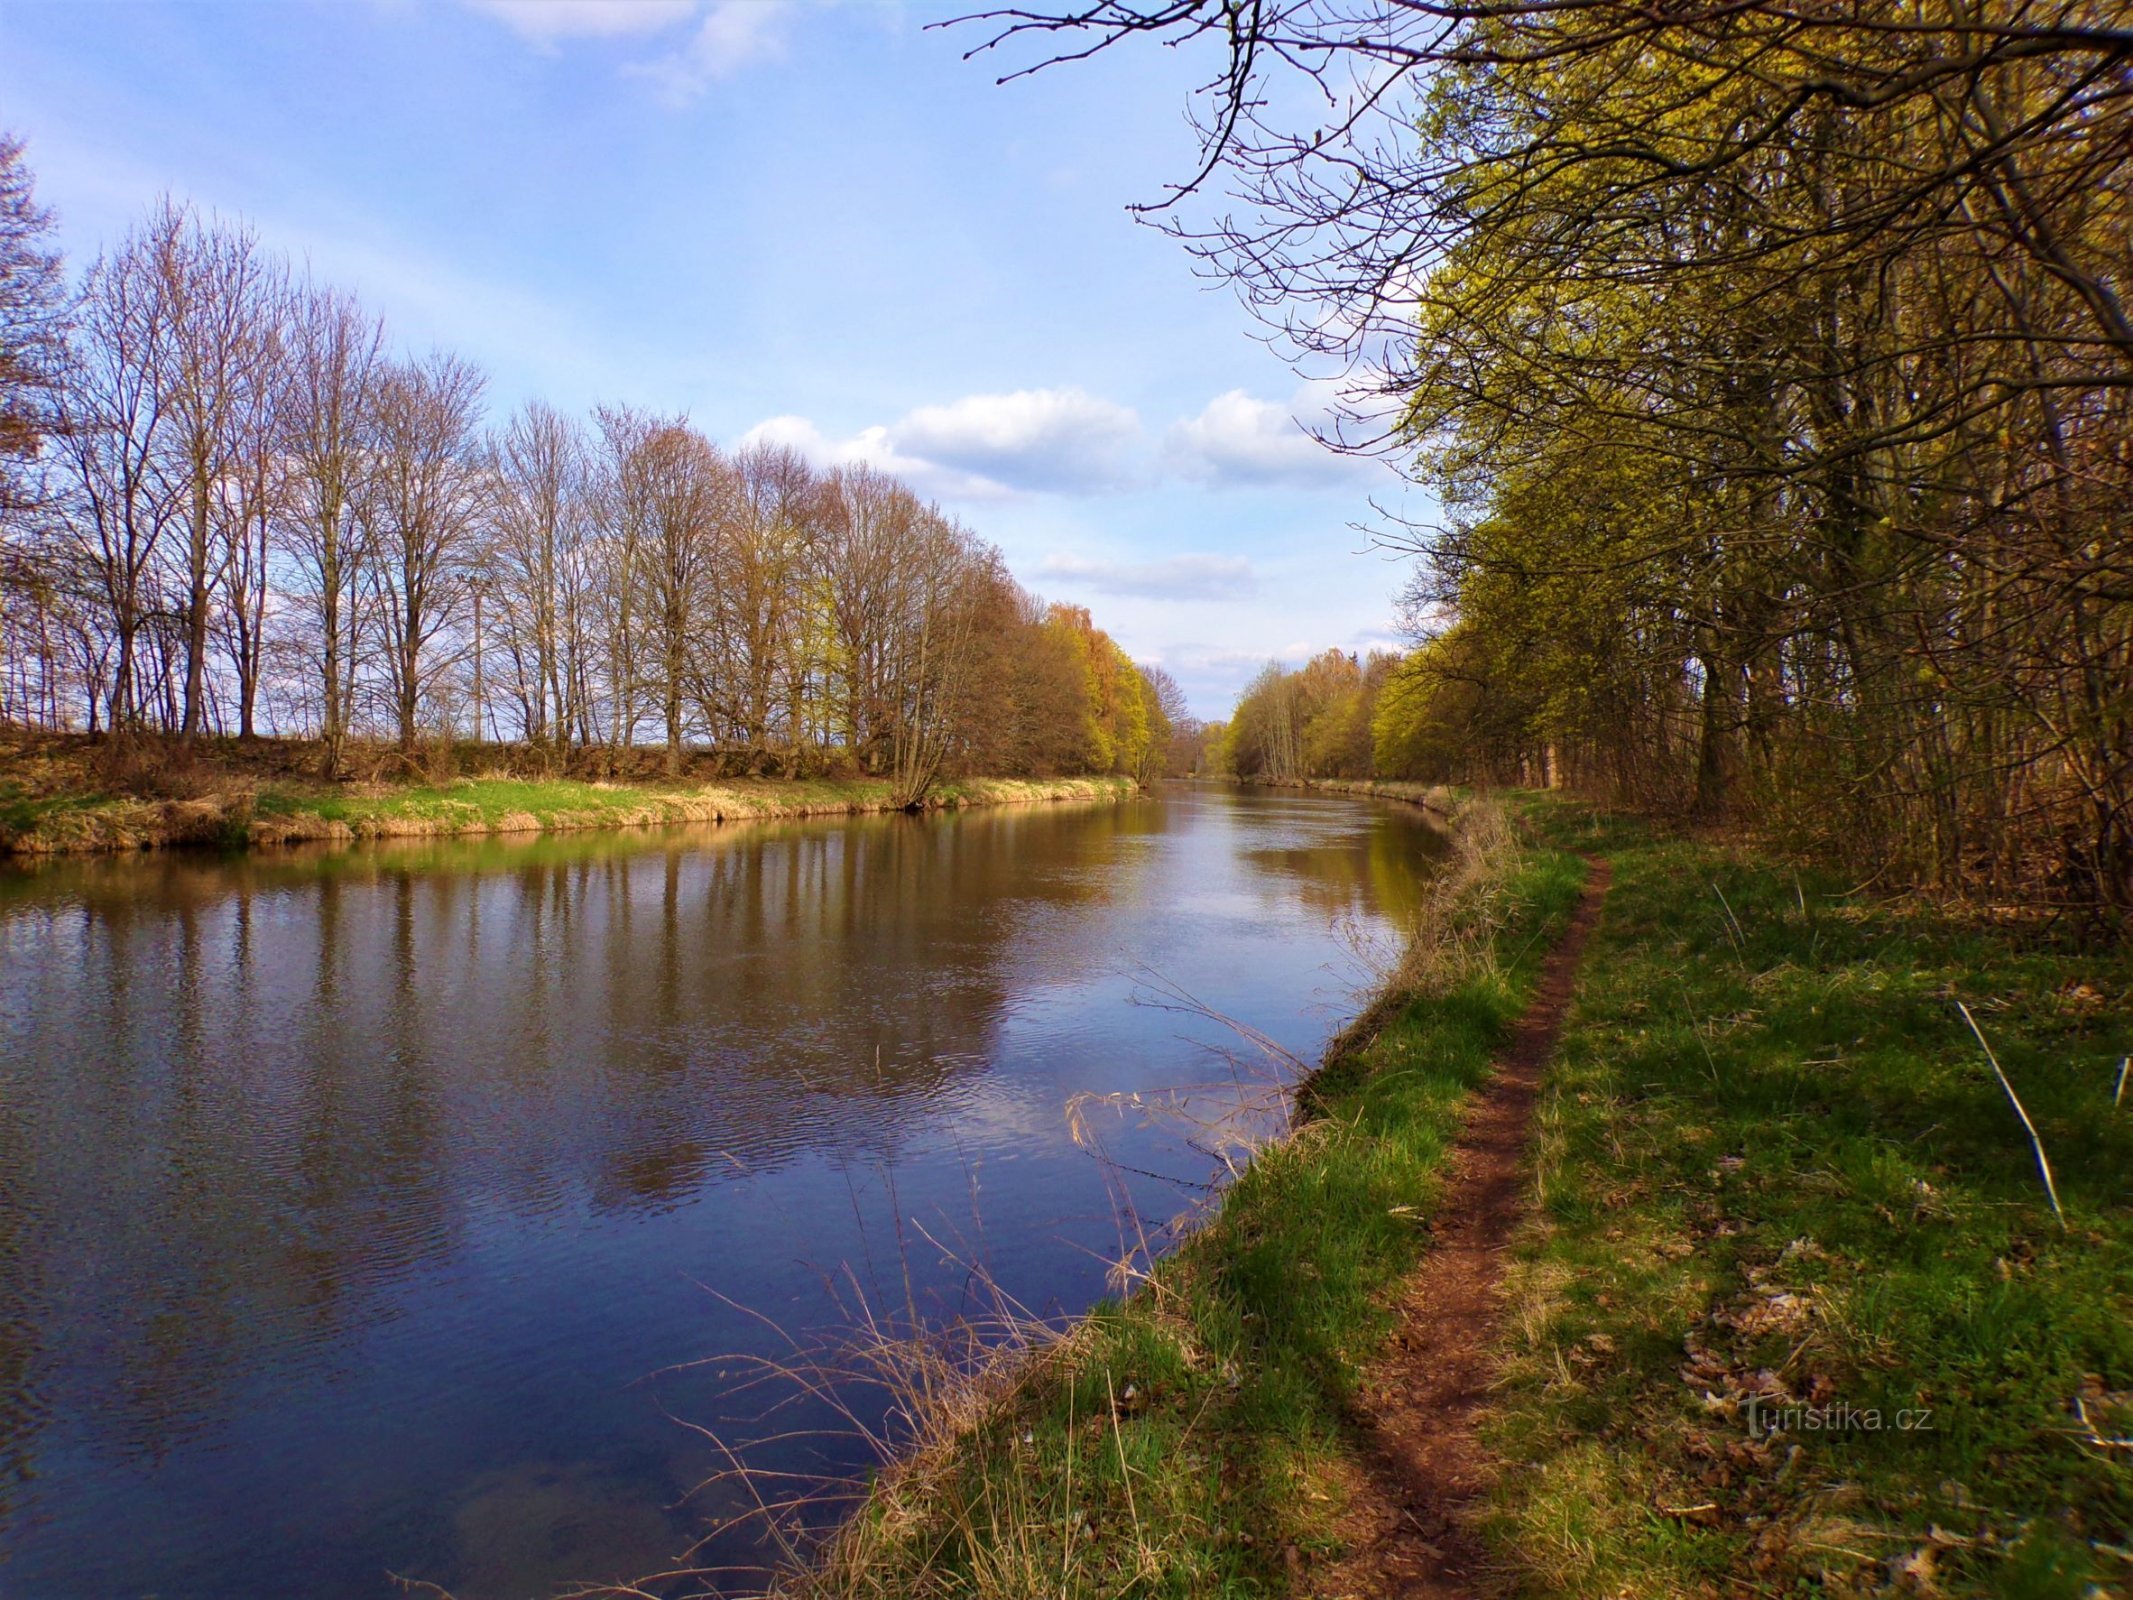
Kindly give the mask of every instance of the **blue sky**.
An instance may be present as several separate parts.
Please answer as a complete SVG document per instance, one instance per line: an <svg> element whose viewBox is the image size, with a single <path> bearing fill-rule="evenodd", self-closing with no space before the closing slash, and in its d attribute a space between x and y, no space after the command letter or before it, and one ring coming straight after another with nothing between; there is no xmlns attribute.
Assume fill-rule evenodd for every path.
<svg viewBox="0 0 2133 1600"><path fill-rule="evenodd" d="M950 8L809 0L364 0L141 4L109 0L0 0L0 124L22 135L71 255L84 261L166 190L252 221L264 238L364 297L406 347L451 346L485 366L498 411L536 395L573 409L618 399L685 413L721 442L777 436L825 462L861 457L893 468L1002 548L1019 578L1049 598L1086 603L1134 656L1175 672L1201 715L1218 716L1261 661L1392 642L1391 597L1405 575L1348 526L1401 488L1388 468L1329 456L1296 428L1329 400L1262 345L1229 291L1199 282L1183 249L1125 212L1192 168L1187 95L1215 63L1149 47L996 87L1007 58L961 59L979 33L925 29Z"/></svg>

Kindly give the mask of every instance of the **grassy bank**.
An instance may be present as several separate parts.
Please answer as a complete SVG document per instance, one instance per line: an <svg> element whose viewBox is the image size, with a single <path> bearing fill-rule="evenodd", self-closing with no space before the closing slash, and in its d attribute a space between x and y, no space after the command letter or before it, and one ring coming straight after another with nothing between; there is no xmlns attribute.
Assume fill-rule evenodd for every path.
<svg viewBox="0 0 2133 1600"><path fill-rule="evenodd" d="M1492 1521L1495 1542L1530 1594L1572 1596L1820 1593L2075 1597L2133 1593L2133 1192L2133 1087L2113 1106L2123 1055L2133 1048L2133 961L2076 949L2050 930L1865 899L1833 879L1553 807L1540 813L1554 842L1607 850L1618 870L1544 1109L1536 1190L1544 1198L1514 1280L1509 1382L1492 1433L1507 1471ZM2055 1217L2029 1136L1957 1004L1974 1015L2044 1144L2066 1219Z"/></svg>
<svg viewBox="0 0 2133 1600"><path fill-rule="evenodd" d="M1438 937L1417 945L1389 1002L1349 1036L1307 1088L1296 1134L1261 1153L1207 1219L1128 1299L1100 1307L1066 1339L962 1392L935 1392L919 1410L930 1426L915 1454L879 1482L871 1499L795 1592L818 1596L1216 1595L1279 1592L1292 1568L1328 1548L1349 1468L1346 1422L1359 1360L1387 1331L1386 1294L1424 1248L1435 1183L1467 1095L1526 998L1543 952L1575 901L1584 865L1560 850L1517 848L1498 814L1469 827L1439 891Z"/></svg>
<svg viewBox="0 0 2133 1600"><path fill-rule="evenodd" d="M270 756L218 763L212 757L116 779L80 749L43 744L0 748L0 854L31 856L205 845L228 848L399 837L462 836L866 813L896 809L888 780L854 779L605 782L478 773L441 782L324 782ZM1069 800L1116 800L1136 792L1128 778L1105 776L1067 779L967 779L938 784L926 800L930 808Z"/></svg>
<svg viewBox="0 0 2133 1600"><path fill-rule="evenodd" d="M1543 1103L1531 1215L1511 1277L1489 1442L1506 1465L1484 1519L1508 1591L1531 1596L1982 1595L2071 1599L2133 1593L2133 1195L2133 1088L2114 1106L2122 1056L2133 1046L2133 962L2081 950L2053 930L1864 897L1813 873L1537 799L1520 803L1527 843L1467 836L1426 939L1391 994L1310 1084L1297 1134L1260 1155L1203 1225L1128 1298L971 1385L940 1363L926 1370L918 1444L793 1592L811 1597L1311 1594L1323 1591L1363 1469L1356 1429L1359 1375L1390 1330L1392 1293L1427 1245L1442 1161L1477 1084L1575 899L1583 851L1607 855L1616 874ZM2048 1153L2065 1221L2051 1207L2030 1137L1956 1002L1975 1015Z"/></svg>

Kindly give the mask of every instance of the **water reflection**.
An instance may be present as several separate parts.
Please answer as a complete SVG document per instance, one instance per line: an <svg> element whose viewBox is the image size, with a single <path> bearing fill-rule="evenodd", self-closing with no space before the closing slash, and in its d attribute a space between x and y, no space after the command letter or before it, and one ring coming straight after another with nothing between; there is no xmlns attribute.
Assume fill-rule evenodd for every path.
<svg viewBox="0 0 2133 1600"><path fill-rule="evenodd" d="M1126 1005L1140 963L1305 1051L1325 1032L1338 916L1384 924L1405 905L1430 834L1413 821L1344 801L1186 793L1129 805L471 842L424 842L306 855L82 861L0 876L0 1591L30 1595L248 1595L288 1586L321 1596L390 1594L387 1569L451 1584L462 1596L520 1596L660 1566L713 1508L684 1498L710 1462L666 1411L708 1416L720 1403L711 1371L647 1375L759 1336L705 1289L800 1322L826 1310L820 1269L846 1259L885 1272L897 1214L967 1215L977 1187L995 1270L1030 1303L1083 1304L1101 1291L1102 1184L1067 1144L1059 1108L1076 1089L1150 1088L1200 1075L1176 1018ZM1151 1145L1122 1152L1149 1166L1193 1160Z"/></svg>

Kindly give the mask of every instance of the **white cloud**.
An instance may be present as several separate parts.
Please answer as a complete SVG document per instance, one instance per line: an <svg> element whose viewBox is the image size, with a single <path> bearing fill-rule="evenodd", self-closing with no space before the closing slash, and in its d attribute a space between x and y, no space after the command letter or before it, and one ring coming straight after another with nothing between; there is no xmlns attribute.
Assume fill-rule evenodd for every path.
<svg viewBox="0 0 2133 1600"><path fill-rule="evenodd" d="M1257 580L1249 561L1242 557L1192 553L1141 563L1107 562L1066 555L1049 555L1038 568L1042 575L1060 578L1106 595L1171 600L1226 600L1247 598L1257 591Z"/></svg>
<svg viewBox="0 0 2133 1600"><path fill-rule="evenodd" d="M833 448L812 420L800 416L787 414L772 417L748 429L737 441L736 448L743 449L759 444L777 445L792 449L811 462L828 463L834 460Z"/></svg>
<svg viewBox="0 0 2133 1600"><path fill-rule="evenodd" d="M623 72L649 81L660 101L677 108L693 103L713 85L758 62L784 54L786 25L803 0L711 0L707 8L701 0L463 0L470 7L496 19L543 50L555 51L564 40L613 40L651 37L694 22L686 37L663 55L626 64Z"/></svg>
<svg viewBox="0 0 2133 1600"><path fill-rule="evenodd" d="M763 442L788 447L819 468L864 464L894 474L922 497L947 501L982 501L1003 499L1013 491L995 481L900 452L885 427L873 426L843 440L829 439L811 419L795 415L778 415L753 426L736 441L740 449Z"/></svg>
<svg viewBox="0 0 2133 1600"><path fill-rule="evenodd" d="M1233 389L1167 430L1159 452L1135 409L1074 386L971 395L913 409L894 422L871 426L844 440L829 439L809 418L774 417L747 436L777 437L823 464L862 460L904 476L922 492L943 499L995 499L1015 493L1085 494L1154 486L1166 477L1207 484L1347 489L1381 469L1371 462L1330 452L1298 424L1296 417L1330 415L1325 387L1306 383L1287 407ZM1209 585L1217 580L1211 572L1181 570L1144 579L1148 583ZM1113 563L1118 574L1139 570Z"/></svg>
<svg viewBox="0 0 2133 1600"><path fill-rule="evenodd" d="M565 38L615 38L653 34L677 25L695 13L698 0L464 0L472 9L498 19L513 31L536 44L552 47Z"/></svg>
<svg viewBox="0 0 2133 1600"><path fill-rule="evenodd" d="M1233 389L1211 400L1198 416L1173 424L1165 439L1165 456L1173 469L1186 476L1214 483L1314 485L1351 481L1372 470L1371 464L1331 451L1307 430L1304 420L1321 427L1328 414L1307 389L1298 396L1303 405L1284 406L1252 397L1244 389Z"/></svg>
<svg viewBox="0 0 2133 1600"><path fill-rule="evenodd" d="M1019 488L1082 491L1117 486L1132 477L1131 455L1143 437L1139 418L1132 409L1072 387L967 396L950 404L919 407L889 428L888 434L899 450Z"/></svg>
<svg viewBox="0 0 2133 1600"><path fill-rule="evenodd" d="M950 403L918 407L893 424L870 426L846 439L829 439L811 419L790 415L771 418L743 435L742 445L761 439L786 444L822 466L861 461L899 475L921 494L945 500L995 500L1020 491L1090 492L1131 482L1145 440L1137 415L1128 408L1072 388L968 396Z"/></svg>
<svg viewBox="0 0 2133 1600"><path fill-rule="evenodd" d="M678 108L696 101L712 86L756 62L783 56L786 24L797 8L797 0L714 0L691 36L680 48L659 59L634 65L629 71L650 81L664 103Z"/></svg>

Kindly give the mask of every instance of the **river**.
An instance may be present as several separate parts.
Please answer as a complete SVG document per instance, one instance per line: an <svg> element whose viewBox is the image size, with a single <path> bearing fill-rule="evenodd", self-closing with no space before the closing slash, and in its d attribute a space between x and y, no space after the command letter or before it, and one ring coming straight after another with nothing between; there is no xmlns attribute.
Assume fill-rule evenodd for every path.
<svg viewBox="0 0 2133 1600"><path fill-rule="evenodd" d="M754 1407L719 1356L769 1353L867 1303L951 1317L971 1298L972 1265L1033 1311L1071 1314L1100 1297L1121 1239L1120 1196L1153 1222L1177 1214L1220 1169L1173 1125L1096 1110L1106 1163L1068 1136L1069 1098L1230 1081L1239 1038L1215 1020L1153 1002L1181 992L1311 1058L1369 981L1358 948L1386 948L1438 843L1413 812L1358 800L1174 786L1132 803L222 856L174 853L0 870L0 1594L15 1600L397 1596L393 1574L446 1586L461 1600L516 1600L662 1569L738 1502L700 1425L745 1443ZM864 1465L858 1442L831 1432L759 1451L770 1466L832 1476ZM745 1561L738 1534L695 1559Z"/></svg>

